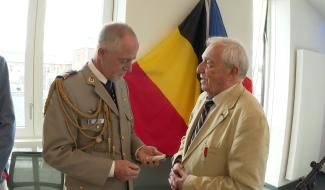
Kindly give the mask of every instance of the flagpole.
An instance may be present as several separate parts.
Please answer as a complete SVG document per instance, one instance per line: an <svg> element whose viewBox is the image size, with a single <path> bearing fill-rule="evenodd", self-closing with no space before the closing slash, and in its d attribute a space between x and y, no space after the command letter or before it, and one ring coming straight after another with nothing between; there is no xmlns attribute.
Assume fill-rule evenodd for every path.
<svg viewBox="0 0 325 190"><path fill-rule="evenodd" d="M209 34L210 32L210 10L211 0L205 0L206 16L206 23L207 21L206 26L206 38L207 40L210 36Z"/></svg>

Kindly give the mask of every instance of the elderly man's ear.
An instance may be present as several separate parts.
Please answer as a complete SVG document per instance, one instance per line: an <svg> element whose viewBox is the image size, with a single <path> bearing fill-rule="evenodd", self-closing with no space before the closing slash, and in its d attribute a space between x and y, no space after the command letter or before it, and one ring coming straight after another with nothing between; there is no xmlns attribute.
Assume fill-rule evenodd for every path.
<svg viewBox="0 0 325 190"><path fill-rule="evenodd" d="M238 80L239 70L240 69L236 66L232 66L229 72L230 77L231 76L229 80L229 81L233 81Z"/></svg>

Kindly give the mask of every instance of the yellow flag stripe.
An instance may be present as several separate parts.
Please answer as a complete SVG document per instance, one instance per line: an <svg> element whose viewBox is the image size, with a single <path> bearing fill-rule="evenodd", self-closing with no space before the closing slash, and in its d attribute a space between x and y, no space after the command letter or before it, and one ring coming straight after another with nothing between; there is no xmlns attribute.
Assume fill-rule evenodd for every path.
<svg viewBox="0 0 325 190"><path fill-rule="evenodd" d="M191 111L200 92L200 86L198 81L196 78L196 68L198 64L198 60L192 46L189 41L181 35L178 28L170 34L166 39L159 44L141 59L138 62L140 66L150 79L155 83L181 116L187 125Z"/></svg>

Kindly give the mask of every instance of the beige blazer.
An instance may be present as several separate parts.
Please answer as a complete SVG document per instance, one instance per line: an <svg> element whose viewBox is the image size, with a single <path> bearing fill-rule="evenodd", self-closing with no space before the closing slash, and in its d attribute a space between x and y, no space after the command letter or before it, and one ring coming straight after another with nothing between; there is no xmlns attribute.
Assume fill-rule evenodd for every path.
<svg viewBox="0 0 325 190"><path fill-rule="evenodd" d="M43 138L43 155L46 162L55 168L66 174L66 185L68 189L104 190L127 189L133 189L132 181L124 182L119 181L115 178L108 178L113 159L107 152L108 143L107 140L97 144L92 148L85 150L80 150L79 148L89 143L90 139L84 137L77 128L67 124L64 119L64 116L58 100L58 94L54 92L49 102L49 105L44 119ZM65 76L64 87L70 100L84 113L91 113L96 110L99 97L103 99L105 104L110 108L110 127L112 127L112 132L114 136L114 144L116 147L114 158L131 160L138 148L143 145L142 141L135 135L133 128L133 115L130 106L127 85L123 79L115 83L115 88L118 105L117 107L105 88L90 70L87 64L83 69L75 73ZM76 121L82 126L86 126L88 134L96 134L102 129L103 125L99 125L99 127L92 127L92 120L84 119L70 112ZM101 114L99 119L103 122L103 115ZM103 139L107 139L107 133Z"/></svg>
<svg viewBox="0 0 325 190"><path fill-rule="evenodd" d="M250 93L246 91L242 84L238 84L226 94L222 102L219 102L219 106L212 107L206 120L193 142L189 146L189 141L203 107L205 99L207 95L205 92L200 95L191 115L189 126L186 135L182 140L179 151L174 156L173 163L177 157L182 156L182 164L185 170L189 175L185 181L182 190L261 190L264 183L265 172L269 146L269 130L266 118L261 107L254 97Z"/></svg>

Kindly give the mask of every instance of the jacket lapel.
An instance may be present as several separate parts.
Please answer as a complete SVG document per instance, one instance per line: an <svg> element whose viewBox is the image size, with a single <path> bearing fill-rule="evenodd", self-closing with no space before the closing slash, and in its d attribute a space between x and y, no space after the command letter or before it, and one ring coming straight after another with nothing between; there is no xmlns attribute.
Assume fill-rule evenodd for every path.
<svg viewBox="0 0 325 190"><path fill-rule="evenodd" d="M119 115L119 113L116 105L111 97L108 93L103 85L95 76L91 71L87 65L85 65L82 70L83 75L85 80L88 85L92 85L96 94L103 99L103 100L111 109L116 115Z"/></svg>
<svg viewBox="0 0 325 190"><path fill-rule="evenodd" d="M204 124L195 138L191 144L189 145L190 140L192 132L196 126L198 120L200 116L201 111L203 108L204 101L206 97L206 96L202 98L200 103L199 105L200 109L199 110L196 114L193 120L194 121L190 123L190 130L188 134L186 136L186 145L183 154L183 161L187 159L200 144L220 125L220 123L228 117L231 110L232 109L234 108L240 97L245 91L244 87L240 84L236 86L230 92L229 90L229 95L218 105L211 110L211 113L208 115Z"/></svg>
<svg viewBox="0 0 325 190"><path fill-rule="evenodd" d="M199 100L200 102L198 104L198 110L194 113L193 118L193 120L192 118L189 124L189 130L187 132L185 140L185 146L184 150L183 155L185 155L185 152L188 151L190 141L193 131L194 131L201 114L204 104L204 102L205 98L203 98Z"/></svg>
<svg viewBox="0 0 325 190"><path fill-rule="evenodd" d="M190 140L192 132L195 129L191 129L191 131L187 137L187 150L184 155L184 160L197 148L212 131L216 129L219 124L227 117L229 112L228 110L229 109L225 107L218 110L217 108L212 109L211 112L206 119L205 123L204 124L197 135L194 139L192 143L189 145ZM191 127L193 128L197 127L195 126ZM200 117L199 114L197 117ZM196 118L197 121L198 118ZM195 124L197 123L196 121Z"/></svg>

